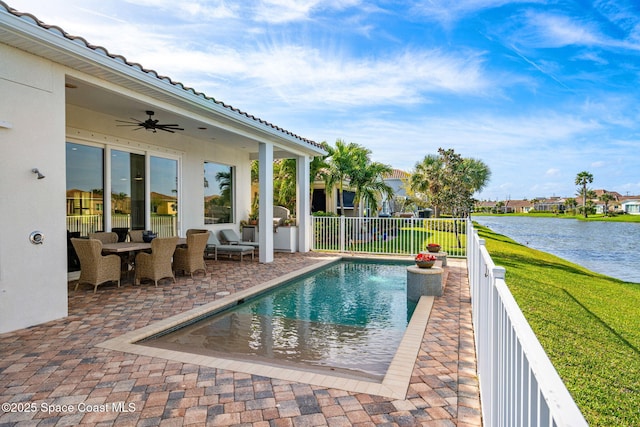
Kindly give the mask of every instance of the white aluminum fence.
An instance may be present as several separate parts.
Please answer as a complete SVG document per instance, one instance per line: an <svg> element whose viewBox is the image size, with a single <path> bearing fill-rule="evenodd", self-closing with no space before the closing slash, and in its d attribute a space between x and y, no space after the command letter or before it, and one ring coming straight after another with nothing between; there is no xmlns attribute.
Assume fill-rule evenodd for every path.
<svg viewBox="0 0 640 427"><path fill-rule="evenodd" d="M486 248L469 220L468 226L467 261L472 300L472 308L483 419L483 425L492 427L501 426L588 426L584 418L525 318L505 283L505 269L494 264Z"/></svg>
<svg viewBox="0 0 640 427"><path fill-rule="evenodd" d="M378 254L402 254L413 255L426 250L427 243L437 243L441 245L441 250L446 252L451 257L466 257L466 220L458 218L388 218L366 217L318 217L312 216L312 250Z"/></svg>
<svg viewBox="0 0 640 427"><path fill-rule="evenodd" d="M66 216L67 226L67 230L71 232L80 232L80 236L86 236L91 232L103 230L103 215L76 215L76 216ZM159 237L168 237L177 235L177 217L169 215L151 215L151 225L150 229L157 233ZM131 228L130 215L114 215L111 220L112 222L112 228Z"/></svg>

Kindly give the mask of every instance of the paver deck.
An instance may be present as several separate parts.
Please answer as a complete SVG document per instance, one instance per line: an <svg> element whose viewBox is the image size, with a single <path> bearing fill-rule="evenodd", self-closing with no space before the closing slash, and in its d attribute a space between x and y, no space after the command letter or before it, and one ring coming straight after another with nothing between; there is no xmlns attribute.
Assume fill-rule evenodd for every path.
<svg viewBox="0 0 640 427"><path fill-rule="evenodd" d="M30 328L0 335L0 426L68 426L72 425L127 426L291 426L455 426L481 426L481 418L469 290L465 260L449 259L445 295L435 299L405 399L397 399L248 374L225 369L206 367L193 363L185 363L101 348L98 344L194 308L318 262L327 256L319 253L295 254L277 254L273 263L225 260L207 261L207 275L177 276L177 285L163 280L157 288L150 284L99 287L97 294L88 284L73 292L74 282L69 283L69 317Z"/></svg>

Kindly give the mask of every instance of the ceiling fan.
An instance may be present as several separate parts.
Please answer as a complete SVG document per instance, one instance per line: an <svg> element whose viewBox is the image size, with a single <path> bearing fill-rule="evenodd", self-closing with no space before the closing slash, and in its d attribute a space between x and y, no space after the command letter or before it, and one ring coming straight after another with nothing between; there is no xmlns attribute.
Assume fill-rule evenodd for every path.
<svg viewBox="0 0 640 427"><path fill-rule="evenodd" d="M155 133L158 130L160 130L172 133L177 130L183 131L185 129L180 128L178 124L162 124L156 119L152 119L153 114L154 116L154 111L147 110L146 113L149 117L147 120L143 121L133 118L130 119L135 121L131 122L122 120L115 120L118 122L125 123L127 124L117 125L118 126L134 126L138 128L132 130L137 130L142 129L149 130Z"/></svg>

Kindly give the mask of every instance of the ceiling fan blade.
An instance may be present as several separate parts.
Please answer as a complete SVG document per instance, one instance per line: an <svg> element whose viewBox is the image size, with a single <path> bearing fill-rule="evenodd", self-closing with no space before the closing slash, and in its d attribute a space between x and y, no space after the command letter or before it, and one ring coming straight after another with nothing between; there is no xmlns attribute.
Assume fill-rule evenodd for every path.
<svg viewBox="0 0 640 427"><path fill-rule="evenodd" d="M117 126L128 126L137 127L135 130L143 129L151 131L155 133L157 129L172 133L177 130L183 131L185 128L180 128L178 124L160 124L158 119L154 119L150 118L154 115L154 111L145 111L149 117L147 120L143 121L133 118L129 119L134 121L118 120L117 118L115 122L125 123Z"/></svg>

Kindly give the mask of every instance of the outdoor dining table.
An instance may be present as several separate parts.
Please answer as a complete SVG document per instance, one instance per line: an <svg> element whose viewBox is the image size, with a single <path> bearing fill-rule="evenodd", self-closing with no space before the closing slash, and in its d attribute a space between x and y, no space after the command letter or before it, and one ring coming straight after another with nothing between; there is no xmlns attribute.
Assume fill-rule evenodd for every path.
<svg viewBox="0 0 640 427"><path fill-rule="evenodd" d="M118 242L114 243L106 243L102 245L102 251L105 253L113 253L117 254L122 253L143 251L151 249L151 243L141 242ZM182 245L186 244L186 238L179 238L177 244Z"/></svg>
<svg viewBox="0 0 640 427"><path fill-rule="evenodd" d="M135 253L142 251L147 251L151 250L152 244L145 242L117 242L115 243L104 243L102 246L102 252L106 254L117 254L121 256L123 261L123 271L126 271L128 277L130 271L133 272L135 265ZM186 238L179 238L177 245L185 245L187 240Z"/></svg>

